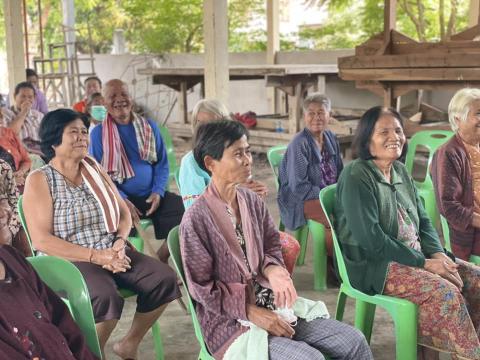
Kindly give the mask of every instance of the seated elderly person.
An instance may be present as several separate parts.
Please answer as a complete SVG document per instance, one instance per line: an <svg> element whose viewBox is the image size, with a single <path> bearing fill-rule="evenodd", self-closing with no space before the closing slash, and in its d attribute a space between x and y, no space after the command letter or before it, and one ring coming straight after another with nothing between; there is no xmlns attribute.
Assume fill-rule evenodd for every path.
<svg viewBox="0 0 480 360"><path fill-rule="evenodd" d="M40 148L40 138L38 134L40 123L43 117L42 113L32 108L34 102L36 98L36 94L34 86L28 82L22 82L16 85L14 93L14 105L7 109L3 109L3 118L0 125L11 128L20 138L29 152L38 155L42 155Z"/></svg>
<svg viewBox="0 0 480 360"><path fill-rule="evenodd" d="M480 268L454 257L443 250L439 238L424 209L413 182L404 165L398 160L406 151L402 120L400 114L391 108L375 107L368 110L360 119L353 144L359 158L347 165L339 177L335 210L335 226L351 284L356 288L368 294L381 294L406 299L418 305L418 343L422 346L448 352L459 358L480 359L480 346L478 335L480 320ZM423 348L423 356L430 358L435 355Z"/></svg>
<svg viewBox="0 0 480 360"><path fill-rule="evenodd" d="M158 127L154 122L143 117L132 111L133 103L126 84L122 80L114 79L106 83L104 90L104 94L108 115L105 121L94 128L91 134L91 145L90 152L103 166L116 184L130 211L134 224L138 223L141 217L147 217L152 219L157 239L165 239L171 229L179 224L184 213L184 209L181 197L166 190L169 174L169 165L165 147ZM157 254L162 261L167 261L169 254L165 241Z"/></svg>
<svg viewBox="0 0 480 360"><path fill-rule="evenodd" d="M17 186L19 186L23 189L24 182L32 163L28 153L22 143L12 129L0 126L0 158L8 162L14 173Z"/></svg>
<svg viewBox="0 0 480 360"><path fill-rule="evenodd" d="M346 324L320 316L310 321L299 318L295 326L273 311L278 308L291 308L297 301L296 290L282 259L278 232L264 202L249 189L236 185L246 182L251 174L252 158L248 141L248 132L241 123L233 121L217 121L202 125L197 131L194 150L194 156L200 167L211 176L211 181L206 190L187 211L180 226L180 243L184 268L189 290L196 303L196 309L203 335L209 350L216 359L236 357L228 355L233 342L249 329L243 323L249 322L259 328L265 336L265 348L247 350L268 356L272 359L324 359L324 355L337 359L372 359L372 355L364 337L359 331Z"/></svg>
<svg viewBox="0 0 480 360"><path fill-rule="evenodd" d="M449 225L451 246L454 255L466 261L473 255L480 256L480 121L479 117L480 109L480 89L467 88L458 91L450 102L448 110L450 124L455 135L434 154L431 171L439 211L446 219Z"/></svg>
<svg viewBox="0 0 480 360"><path fill-rule="evenodd" d="M42 121L40 131L42 149L49 160L49 164L29 174L26 181L23 204L26 221L34 247L41 253L60 257L72 261L84 277L90 294L100 345L103 349L121 314L124 301L118 292L118 287L125 288L137 293L137 310L130 330L124 338L113 346L115 353L122 358L137 358L137 349L144 335L161 314L168 303L180 296L175 274L166 264L135 251L126 241L132 224L128 208L110 178L93 158L87 156L89 121L78 113L68 109L60 109L48 113Z"/></svg>
<svg viewBox="0 0 480 360"><path fill-rule="evenodd" d="M32 267L16 250L9 246L3 244L0 248L0 289L2 295L0 299L0 351L3 359L62 359L79 360L98 359L89 349L84 337L79 328L72 318L66 305L38 276Z"/></svg>
<svg viewBox="0 0 480 360"><path fill-rule="evenodd" d="M306 224L308 219L312 219L329 227L319 201L319 193L321 189L336 182L343 166L339 144L334 133L327 129L330 120L331 100L324 95L316 93L310 95L304 100L303 109L305 128L294 137L288 146L279 169L278 182L279 180L278 203L283 224L290 230L294 230ZM326 231L326 240L329 268L329 278L334 280L333 269L333 244L330 231Z"/></svg>
<svg viewBox="0 0 480 360"><path fill-rule="evenodd" d="M38 84L39 78L38 80L38 75L35 70L28 68L26 70L26 81L32 84L35 90L35 99L32 105L32 109L36 110L45 115L48 111L48 106L47 101L45 95L39 88ZM9 97L7 96L6 106L9 107L10 105L9 101Z"/></svg>
<svg viewBox="0 0 480 360"><path fill-rule="evenodd" d="M179 189L186 209L188 209L199 196L204 192L211 180L210 175L200 168L194 158L192 151L189 151L182 159L179 174ZM229 118L229 113L225 106L217 100L200 100L195 106L192 113L192 128L194 133L199 125L205 123ZM292 273L295 265L296 260L300 251L300 247L297 240L292 236L284 232L279 232L282 246L282 253L285 264L289 272ZM265 200L268 191L265 185L258 181L253 180L251 176L242 186L247 187Z"/></svg>

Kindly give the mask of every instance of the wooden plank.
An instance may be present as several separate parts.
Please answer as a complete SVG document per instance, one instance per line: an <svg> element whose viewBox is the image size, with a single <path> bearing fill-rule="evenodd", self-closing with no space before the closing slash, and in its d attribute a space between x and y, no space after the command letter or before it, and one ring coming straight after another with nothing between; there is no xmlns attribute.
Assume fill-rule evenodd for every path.
<svg viewBox="0 0 480 360"><path fill-rule="evenodd" d="M264 65L254 65L232 66L229 67L229 72L230 76L256 76L277 75L281 76L288 75L319 74L338 74L338 68L337 64L282 64L270 65L266 64ZM172 76L203 76L204 72L203 67L164 67L160 68L145 68L137 70L137 74L149 76L157 75Z"/></svg>
<svg viewBox="0 0 480 360"><path fill-rule="evenodd" d="M360 45L355 47L355 54L358 55L375 55L382 46L383 44L383 40L384 36L382 32L376 34L369 39L367 41Z"/></svg>
<svg viewBox="0 0 480 360"><path fill-rule="evenodd" d="M480 36L480 24L478 24L465 30L461 32L451 36L451 40L473 40L477 37Z"/></svg>
<svg viewBox="0 0 480 360"><path fill-rule="evenodd" d="M475 55L467 56L465 53L458 53L445 55L436 53L432 54L393 55L373 56L351 56L339 58L338 63L340 69L353 68L357 69L368 68L372 69L389 68L413 68L426 67L430 68L441 67L454 67L458 68L469 67L476 67L480 68L480 48Z"/></svg>
<svg viewBox="0 0 480 360"><path fill-rule="evenodd" d="M366 80L389 81L471 81L480 81L480 67L478 68L427 68L405 69L341 69L339 75L344 80Z"/></svg>
<svg viewBox="0 0 480 360"><path fill-rule="evenodd" d="M266 77L266 86L269 87L273 86L274 87L289 87L294 86L299 82L305 85L305 86L309 86L317 83L318 79L318 76L309 75L290 77L292 76L270 76L270 75Z"/></svg>
<svg viewBox="0 0 480 360"><path fill-rule="evenodd" d="M405 44L399 43L392 43L392 54L402 54L425 53L433 54L434 52L441 53L448 55L456 53L468 52L469 50L480 49L480 41L461 40L463 41L458 40L456 41L451 41L439 43L432 43L430 42Z"/></svg>
<svg viewBox="0 0 480 360"><path fill-rule="evenodd" d="M392 42L397 43L418 43L417 41L398 31L394 29L391 32L391 36Z"/></svg>

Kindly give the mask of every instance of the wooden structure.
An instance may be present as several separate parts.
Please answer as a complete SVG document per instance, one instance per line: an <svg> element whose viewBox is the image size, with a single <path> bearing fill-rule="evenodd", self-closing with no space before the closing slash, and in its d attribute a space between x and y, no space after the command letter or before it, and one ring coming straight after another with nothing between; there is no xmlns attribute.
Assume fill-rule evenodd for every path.
<svg viewBox="0 0 480 360"><path fill-rule="evenodd" d="M383 33L378 34L356 48L354 56L340 58L338 62L340 79L349 80L355 80L357 87L367 89L384 98L384 106L395 106L399 97L413 90L425 89L429 90L448 89L456 89L468 86L475 87L480 87L480 41L476 38L480 37L480 23L451 37L449 41L439 42L418 42L395 30L396 10L396 0L385 0L385 16Z"/></svg>
<svg viewBox="0 0 480 360"><path fill-rule="evenodd" d="M304 95L311 86L318 90L318 87L324 88L325 80L327 76L336 76L338 70L336 65L284 65L255 65L229 66L229 80L238 80L265 79L266 85L287 93L288 111L288 119L284 123L285 132L277 132L255 129L251 131L251 144L261 147L268 147L284 143L288 143L292 136L299 131L302 125L301 106ZM183 137L191 137L191 127L189 123L187 108L187 91L196 85L204 82L204 67L177 67L175 68L156 68L138 69L138 74L152 77L153 84L165 85L177 92L181 123L169 123L169 127L175 135Z"/></svg>

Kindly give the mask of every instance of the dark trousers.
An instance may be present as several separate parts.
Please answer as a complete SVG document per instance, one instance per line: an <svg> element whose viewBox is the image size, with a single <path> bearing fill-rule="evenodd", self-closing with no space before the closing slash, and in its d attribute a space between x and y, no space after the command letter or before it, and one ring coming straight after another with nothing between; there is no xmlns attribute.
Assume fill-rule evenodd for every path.
<svg viewBox="0 0 480 360"><path fill-rule="evenodd" d="M155 232L155 237L158 239L166 239L171 229L180 224L184 211L185 211L182 199L179 195L166 191L164 195L161 199L160 205L154 213L147 217L145 214L151 206L151 204L146 202L147 197L128 196L128 198L143 214L140 218L151 218L153 223Z"/></svg>
<svg viewBox="0 0 480 360"><path fill-rule="evenodd" d="M86 262L74 262L74 264L81 272L86 282L92 304L92 306L95 322L101 322L114 319L119 319L123 308L124 300L118 292L118 288L124 288L132 291L137 294L137 311L142 313L149 312L182 296L178 287L175 273L168 265L148 256L133 250L127 249L126 253L130 258L132 267L128 272L114 274L98 265Z"/></svg>

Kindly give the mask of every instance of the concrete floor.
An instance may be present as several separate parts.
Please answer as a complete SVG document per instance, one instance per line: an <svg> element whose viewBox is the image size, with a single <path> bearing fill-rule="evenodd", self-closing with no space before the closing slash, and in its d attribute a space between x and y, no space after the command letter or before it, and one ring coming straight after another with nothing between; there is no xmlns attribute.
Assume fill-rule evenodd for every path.
<svg viewBox="0 0 480 360"><path fill-rule="evenodd" d="M190 316L185 313L177 302L170 304L160 319L160 324L166 359L176 359L180 360L197 359L199 348L193 329ZM338 288L330 288L324 292L313 291L313 281L311 241L309 241L305 265L295 269L293 279L298 293L305 298L324 301L332 317L334 318ZM381 309L377 309L372 337L371 346L375 360L390 360L395 359L395 341L392 322L390 316ZM276 192L272 174L265 155L261 155L254 158L254 178L266 183L270 191L267 201L271 214L277 222L279 218L276 200ZM127 331L132 319L135 308L135 298L126 301L122 317L107 346L106 353L108 359L117 359L112 350L112 344L120 339ZM153 344L151 333L148 332L140 348L139 359L155 359ZM353 324L354 302L349 299L345 311L345 322ZM181 155L188 149L188 144L175 142L175 145ZM159 246L160 241L154 243Z"/></svg>

